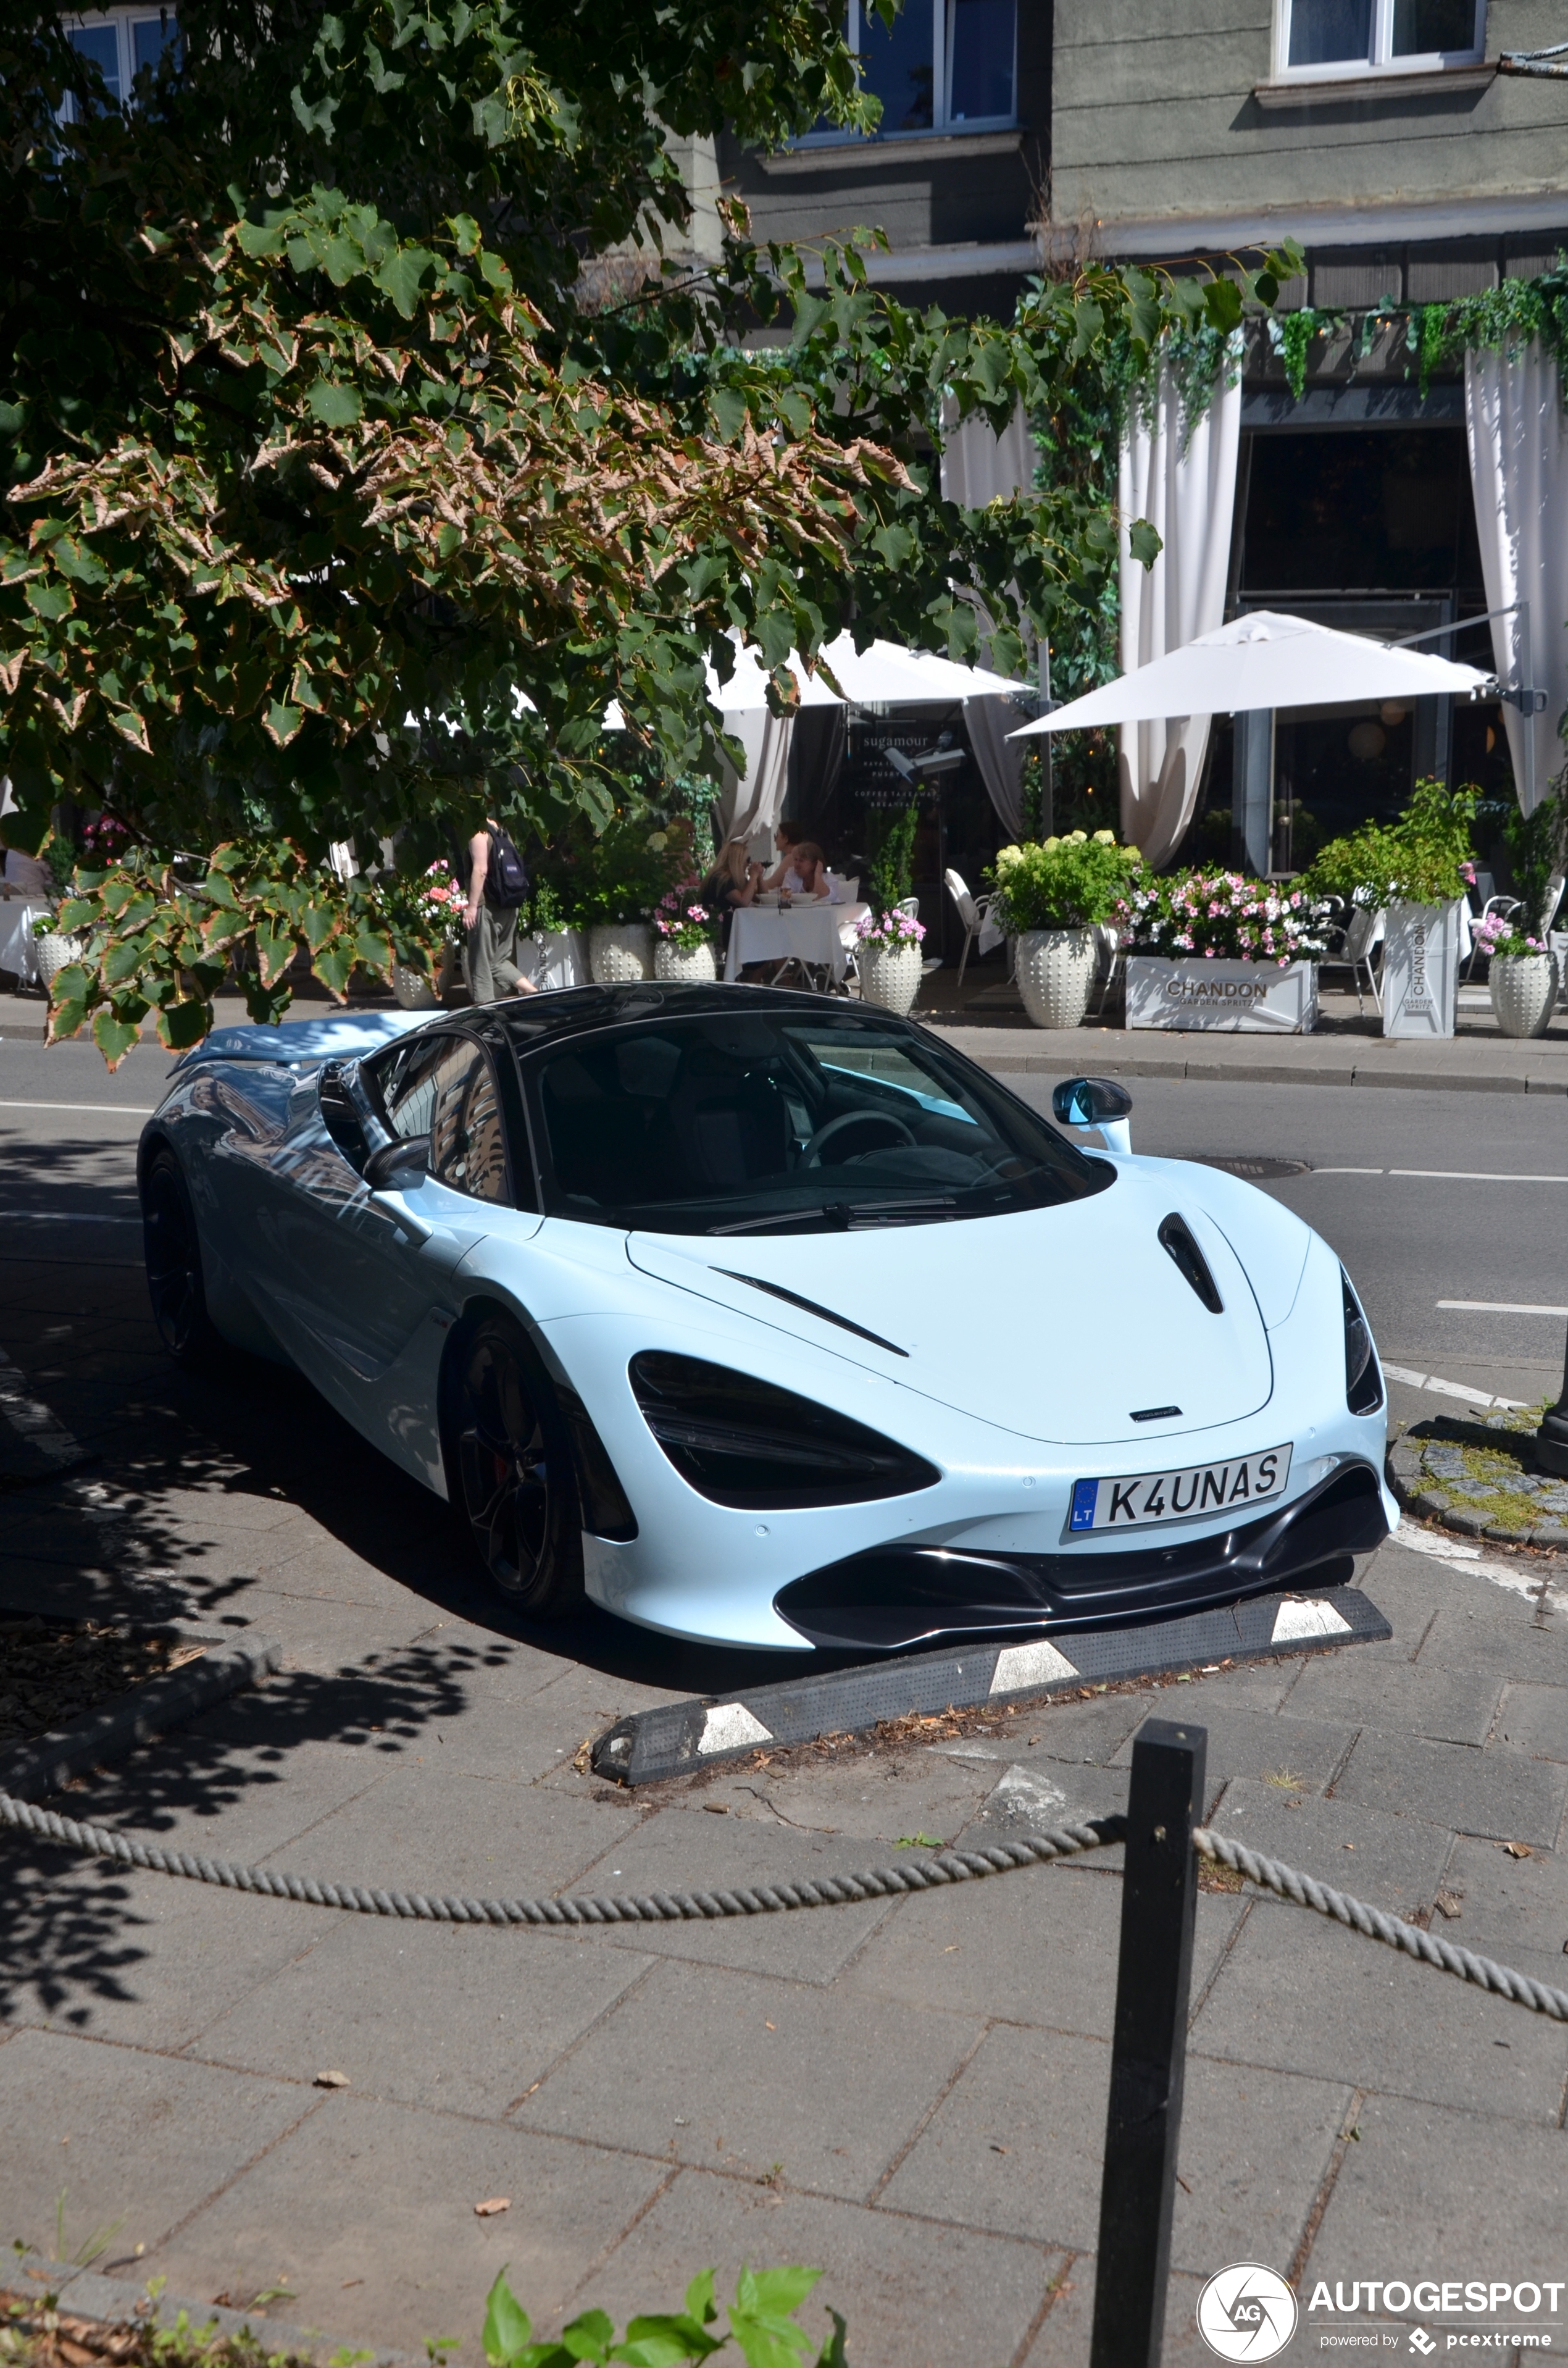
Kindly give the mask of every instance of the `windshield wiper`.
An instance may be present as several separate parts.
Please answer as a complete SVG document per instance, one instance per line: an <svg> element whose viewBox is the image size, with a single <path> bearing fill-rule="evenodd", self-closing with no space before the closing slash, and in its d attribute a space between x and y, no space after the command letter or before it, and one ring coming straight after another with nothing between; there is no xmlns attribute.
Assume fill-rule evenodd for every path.
<svg viewBox="0 0 1568 2368"><path fill-rule="evenodd" d="M783 1211L751 1219L711 1225L704 1229L710 1235L726 1235L802 1227L822 1229L846 1230L850 1221L848 1211L843 1203L830 1203L810 1210L791 1212Z"/></svg>
<svg viewBox="0 0 1568 2368"><path fill-rule="evenodd" d="M851 1203L848 1210L849 1230L911 1223L938 1222L960 1215L958 1201L950 1196L937 1198L908 1199L882 1201Z"/></svg>

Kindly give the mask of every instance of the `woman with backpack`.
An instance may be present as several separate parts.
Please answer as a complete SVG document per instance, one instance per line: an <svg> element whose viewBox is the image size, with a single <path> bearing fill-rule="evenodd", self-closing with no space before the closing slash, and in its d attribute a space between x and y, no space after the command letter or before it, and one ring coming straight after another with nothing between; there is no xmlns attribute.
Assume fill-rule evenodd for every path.
<svg viewBox="0 0 1568 2368"><path fill-rule="evenodd" d="M503 994L536 993L533 982L520 972L517 960L519 908L527 902L529 884L526 868L507 831L493 817L488 817L485 829L476 833L467 841L466 965L471 994L475 1004L494 1003Z"/></svg>

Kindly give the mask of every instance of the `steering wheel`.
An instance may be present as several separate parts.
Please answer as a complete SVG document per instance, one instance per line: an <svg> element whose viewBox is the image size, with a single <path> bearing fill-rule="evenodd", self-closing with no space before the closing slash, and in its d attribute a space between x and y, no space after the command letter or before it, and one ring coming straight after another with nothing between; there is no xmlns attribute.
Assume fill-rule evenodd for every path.
<svg viewBox="0 0 1568 2368"><path fill-rule="evenodd" d="M863 1110L843 1113L830 1121L812 1136L805 1146L801 1165L808 1167L822 1164L822 1153L826 1144L844 1130L869 1122L884 1125L893 1130L903 1144L914 1146L915 1143L914 1133L902 1118L892 1112L877 1110Z"/></svg>

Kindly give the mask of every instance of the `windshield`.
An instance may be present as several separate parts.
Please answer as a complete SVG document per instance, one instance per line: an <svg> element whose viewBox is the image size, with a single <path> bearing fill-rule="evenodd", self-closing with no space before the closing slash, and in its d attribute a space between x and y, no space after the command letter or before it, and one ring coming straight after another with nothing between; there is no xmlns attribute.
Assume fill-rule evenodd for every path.
<svg viewBox="0 0 1568 2368"><path fill-rule="evenodd" d="M860 1017L764 1012L663 1019L604 1034L528 1064L527 1079L547 1172L543 1178L548 1212L632 1230L718 1235L859 1228L994 1215L1084 1198L1114 1181L1115 1168L1077 1151L1048 1123L935 1045Z"/></svg>

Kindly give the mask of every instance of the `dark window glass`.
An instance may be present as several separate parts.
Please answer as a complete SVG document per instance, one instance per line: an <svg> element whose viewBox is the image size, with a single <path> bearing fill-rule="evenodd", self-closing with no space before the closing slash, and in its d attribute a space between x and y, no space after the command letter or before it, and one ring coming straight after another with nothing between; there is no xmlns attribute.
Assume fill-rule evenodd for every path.
<svg viewBox="0 0 1568 2368"><path fill-rule="evenodd" d="M931 0L908 0L890 29L861 2L859 35L862 85L883 101L881 131L884 134L931 129L933 122L934 85L933 15Z"/></svg>
<svg viewBox="0 0 1568 2368"><path fill-rule="evenodd" d="M404 1141L430 1134L439 1071L443 1062L449 1063L457 1042L449 1035L419 1036L365 1064L365 1073L391 1132Z"/></svg>
<svg viewBox="0 0 1568 2368"><path fill-rule="evenodd" d="M171 11L157 17L134 19L131 26L133 75L145 67L155 75L165 52L173 52L173 62L178 64L179 37L176 17Z"/></svg>
<svg viewBox="0 0 1568 2368"><path fill-rule="evenodd" d="M1073 1148L1050 1124L921 1039L866 1019L760 1012L655 1022L585 1040L526 1065L538 1133L549 1149L546 1212L631 1229L713 1234L860 1228L992 1215L1081 1198L1110 1184L1115 1170Z"/></svg>
<svg viewBox="0 0 1568 2368"><path fill-rule="evenodd" d="M483 1048L469 1039L448 1042L433 1069L434 1105L430 1117L429 1175L449 1188L482 1201L509 1204L504 1128L494 1074Z"/></svg>
<svg viewBox="0 0 1568 2368"><path fill-rule="evenodd" d="M975 119L1011 118L1014 112L1016 0L951 0L949 101L949 120L955 123Z"/></svg>
<svg viewBox="0 0 1568 2368"><path fill-rule="evenodd" d="M117 101L122 97L118 27L109 24L71 28L69 33L70 43L78 52L98 65L108 97Z"/></svg>
<svg viewBox="0 0 1568 2368"><path fill-rule="evenodd" d="M1394 0L1392 48L1394 56L1449 51L1469 52L1475 47L1476 14L1474 0Z"/></svg>
<svg viewBox="0 0 1568 2368"><path fill-rule="evenodd" d="M1464 430L1457 425L1417 428L1259 434L1253 442L1244 537L1242 590L1248 598L1297 592L1441 590L1480 583L1481 571Z"/></svg>
<svg viewBox="0 0 1568 2368"><path fill-rule="evenodd" d="M1366 62L1369 56L1371 28L1371 0L1291 0L1289 62L1291 66L1308 66L1340 62Z"/></svg>

